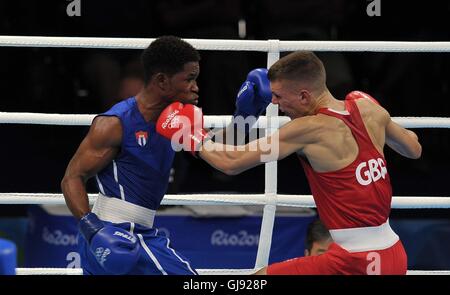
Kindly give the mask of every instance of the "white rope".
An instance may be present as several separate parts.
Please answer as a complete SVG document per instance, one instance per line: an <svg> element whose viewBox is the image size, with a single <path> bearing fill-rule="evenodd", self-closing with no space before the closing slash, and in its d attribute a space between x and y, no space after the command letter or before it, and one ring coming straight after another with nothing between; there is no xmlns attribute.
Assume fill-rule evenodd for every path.
<svg viewBox="0 0 450 295"><path fill-rule="evenodd" d="M310 51L349 51L358 52L362 51L381 52L450 52L450 42L410 42L388 41L278 41L278 51L312 50ZM0 36L0 46L7 47L51 47L84 48L123 49L145 49L155 38L110 38L88 37L57 37L35 36ZM200 50L206 50L259 51L268 52L273 51L273 40L232 40L210 39L184 39L195 47Z"/></svg>
<svg viewBox="0 0 450 295"><path fill-rule="evenodd" d="M278 178L277 174L278 168L278 161L265 162L265 188L264 193L266 202L263 208L263 213L257 252L254 268L261 268L269 263L269 259L276 213L277 203L277 190ZM275 133L279 129L278 118L279 118L278 113L279 112L278 105L270 104L266 108L266 117L270 124L266 127L266 135L269 136ZM270 68L279 58L279 40L270 40L270 52L268 53L267 64L267 68Z"/></svg>
<svg viewBox="0 0 450 295"><path fill-rule="evenodd" d="M196 269L199 275L250 275L255 273L259 268L255 269Z"/></svg>
<svg viewBox="0 0 450 295"><path fill-rule="evenodd" d="M64 198L62 194L40 193L0 193L0 204L21 204L44 205L65 205ZM98 194L88 194L89 198L89 203L93 205L97 198Z"/></svg>
<svg viewBox="0 0 450 295"><path fill-rule="evenodd" d="M442 196L393 196L391 206L394 209L431 209L446 208L450 208L450 197ZM278 206L284 206L307 207L315 207L315 204L312 195L278 195Z"/></svg>
<svg viewBox="0 0 450 295"><path fill-rule="evenodd" d="M407 273L407 275L450 275L450 271L444 270L435 270L437 271L431 270L408 270Z"/></svg>
<svg viewBox="0 0 450 295"><path fill-rule="evenodd" d="M82 275L83 273L82 269L80 268L16 268L16 275Z"/></svg>
<svg viewBox="0 0 450 295"><path fill-rule="evenodd" d="M161 205L264 205L268 202L265 194L181 194L179 195L165 195L162 201ZM442 196L394 196L392 200L392 209L425 209L450 208L450 197ZM63 194L34 193L0 193L0 204L18 204L65 205ZM311 208L316 207L312 195L294 195L276 194L277 201L276 206L307 207ZM94 204L98 194L88 194L90 204Z"/></svg>
<svg viewBox="0 0 450 295"><path fill-rule="evenodd" d="M56 114L34 113L0 112L0 124L29 124L75 126L89 126L96 115L94 114ZM450 117L394 117L391 119L406 128L450 128ZM220 115L204 116L204 124L206 128L222 128L228 126L231 122L233 116ZM271 127L277 126L281 126L289 122L291 118L284 116L272 117L268 123L268 117L262 115L257 122L257 128L266 128L269 122Z"/></svg>
<svg viewBox="0 0 450 295"><path fill-rule="evenodd" d="M78 268L74 269L68 268L16 268L16 274L19 275L83 275L82 269ZM201 275L250 275L256 272L258 269L197 269L197 272ZM406 275L450 275L450 271L444 270L430 271L432 270L408 270Z"/></svg>
<svg viewBox="0 0 450 295"><path fill-rule="evenodd" d="M56 114L34 113L28 113L6 112L0 112L0 123L15 124L29 124L52 125L73 125L77 126L84 125L91 125L92 120L96 115L82 114Z"/></svg>
<svg viewBox="0 0 450 295"><path fill-rule="evenodd" d="M405 128L450 128L450 118L446 117L392 117L393 122L394 121Z"/></svg>

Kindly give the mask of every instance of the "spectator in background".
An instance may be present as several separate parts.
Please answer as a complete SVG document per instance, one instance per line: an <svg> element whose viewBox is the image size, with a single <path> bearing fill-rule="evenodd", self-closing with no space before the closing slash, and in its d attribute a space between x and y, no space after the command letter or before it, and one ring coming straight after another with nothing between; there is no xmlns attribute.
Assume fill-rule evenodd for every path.
<svg viewBox="0 0 450 295"><path fill-rule="evenodd" d="M84 98L97 103L86 106L92 108L91 112L102 112L122 100L135 95L143 88L143 78L142 69L139 63L139 55L131 55L124 53L118 53L114 54L106 51L101 51L89 56L83 64L81 70L80 81L76 84L78 96L82 99Z"/></svg>
<svg viewBox="0 0 450 295"><path fill-rule="evenodd" d="M307 231L307 235L305 241L305 245L304 256L316 256L325 253L330 245L333 241L331 236L328 230L319 219L317 219L309 224Z"/></svg>
<svg viewBox="0 0 450 295"><path fill-rule="evenodd" d="M97 50L84 53L80 61L81 67L79 91L79 97L88 101L87 108L95 102L92 112L103 112L119 101L135 95L141 90L143 83L142 70L140 66L139 54L134 50ZM130 38L153 38L159 34L159 26L156 22L153 13L154 6L151 2L143 0L133 1L133 5L124 5L120 2L102 1L83 1L79 28L84 36ZM108 8L108 13L103 12Z"/></svg>

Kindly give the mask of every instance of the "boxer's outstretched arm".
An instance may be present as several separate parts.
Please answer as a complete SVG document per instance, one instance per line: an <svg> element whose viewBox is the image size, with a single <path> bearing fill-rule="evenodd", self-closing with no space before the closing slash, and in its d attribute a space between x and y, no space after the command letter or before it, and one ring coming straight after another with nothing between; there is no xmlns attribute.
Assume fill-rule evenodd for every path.
<svg viewBox="0 0 450 295"><path fill-rule="evenodd" d="M305 117L296 119L285 125L272 135L255 140L243 146L238 146L226 145L209 141L204 143L199 154L201 158L217 169L229 175L235 175L263 163L280 160L295 152L301 150L309 142L314 135L314 127L307 122L311 118Z"/></svg>
<svg viewBox="0 0 450 295"><path fill-rule="evenodd" d="M98 116L93 122L87 135L82 142L69 163L61 183L61 186L65 199L67 205L74 216L79 219L90 211L88 198L86 190L86 181L111 162L119 150L122 137L122 127L120 121L117 117Z"/></svg>
<svg viewBox="0 0 450 295"><path fill-rule="evenodd" d="M391 120L386 127L386 144L398 153L407 158L416 159L420 158L422 152L422 148L419 142L416 134L412 131L404 128L398 124Z"/></svg>

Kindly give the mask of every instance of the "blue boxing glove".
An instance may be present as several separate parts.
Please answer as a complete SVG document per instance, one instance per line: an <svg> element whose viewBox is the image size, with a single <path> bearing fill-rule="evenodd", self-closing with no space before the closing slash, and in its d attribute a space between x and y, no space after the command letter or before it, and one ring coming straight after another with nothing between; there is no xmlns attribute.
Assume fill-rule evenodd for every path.
<svg viewBox="0 0 450 295"><path fill-rule="evenodd" d="M131 233L121 228L111 225L103 223L97 216L95 213L88 213L79 220L79 230L88 243L91 251L94 255L98 262L107 273L112 274L126 274L135 266L139 258L140 246L135 236Z"/></svg>
<svg viewBox="0 0 450 295"><path fill-rule="evenodd" d="M258 68L249 72L247 79L241 86L236 99L236 110L233 117L241 116L245 118L249 116L253 116L257 118L264 112L267 106L271 103L272 95L270 87L270 83L267 76L268 70L264 68Z"/></svg>

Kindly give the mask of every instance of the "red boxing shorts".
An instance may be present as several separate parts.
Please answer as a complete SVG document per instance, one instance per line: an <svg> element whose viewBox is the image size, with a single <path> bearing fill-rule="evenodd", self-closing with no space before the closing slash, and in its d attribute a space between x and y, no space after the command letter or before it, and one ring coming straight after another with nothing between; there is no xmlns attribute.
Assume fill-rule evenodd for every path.
<svg viewBox="0 0 450 295"><path fill-rule="evenodd" d="M405 275L407 270L407 256L400 239L394 245L386 249L351 253L341 247L335 243L331 244L327 252L318 256L310 256L297 258L270 265L267 269L267 274L272 275Z"/></svg>

